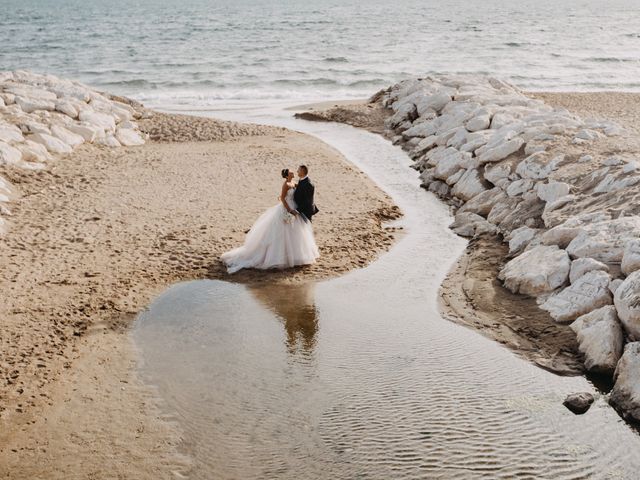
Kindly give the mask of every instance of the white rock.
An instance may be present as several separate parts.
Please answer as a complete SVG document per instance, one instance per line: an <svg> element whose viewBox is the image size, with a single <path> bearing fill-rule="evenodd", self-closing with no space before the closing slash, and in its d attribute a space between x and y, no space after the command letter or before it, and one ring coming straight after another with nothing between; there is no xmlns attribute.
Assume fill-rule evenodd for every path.
<svg viewBox="0 0 640 480"><path fill-rule="evenodd" d="M511 166L505 163L506 164L487 165L485 168L484 176L486 180L487 180L495 185L499 183L502 180L506 180L511 172Z"/></svg>
<svg viewBox="0 0 640 480"><path fill-rule="evenodd" d="M116 138L122 145L127 146L135 146L144 144L145 142L139 134L139 133L134 130L130 129L118 128L116 132Z"/></svg>
<svg viewBox="0 0 640 480"><path fill-rule="evenodd" d="M624 249L623 254L621 265L621 269L624 274L627 275L637 270L640 270L640 239L630 239L626 244Z"/></svg>
<svg viewBox="0 0 640 480"><path fill-rule="evenodd" d="M30 136L28 140L44 145L49 152L59 154L67 154L72 152L72 147L66 143L59 139L50 135L42 133L37 133Z"/></svg>
<svg viewBox="0 0 640 480"><path fill-rule="evenodd" d="M3 101L4 105L7 106L15 104L15 95L12 94L7 92L0 92L0 97Z"/></svg>
<svg viewBox="0 0 640 480"><path fill-rule="evenodd" d="M419 101L417 105L417 110L419 115L429 110L433 110L437 112L443 109L448 103L452 101L451 95L443 90L432 95L426 97Z"/></svg>
<svg viewBox="0 0 640 480"><path fill-rule="evenodd" d="M446 179L446 183L451 186L452 186L457 183L465 172L465 170L461 169Z"/></svg>
<svg viewBox="0 0 640 480"><path fill-rule="evenodd" d="M574 138L589 141L595 140L599 138L599 133L593 130L583 129L577 132Z"/></svg>
<svg viewBox="0 0 640 480"><path fill-rule="evenodd" d="M615 307L608 305L581 316L571 324L571 328L576 334L580 352L584 355L586 370L597 372L613 373L622 354L624 343L624 334L616 313Z"/></svg>
<svg viewBox="0 0 640 480"><path fill-rule="evenodd" d="M54 111L55 107L55 103L49 100L45 100L36 98L29 98L20 96L16 96L15 99L16 104L19 105L22 110L27 113L31 113L40 110Z"/></svg>
<svg viewBox="0 0 640 480"><path fill-rule="evenodd" d="M525 144L524 140L520 137L516 137L512 139L500 144L494 148L488 149L479 156L479 160L481 164L492 162L496 162L504 159L516 152Z"/></svg>
<svg viewBox="0 0 640 480"><path fill-rule="evenodd" d="M454 135L450 137L447 141L446 145L455 148L459 150L462 145L466 143L469 133L464 127L459 127L454 130Z"/></svg>
<svg viewBox="0 0 640 480"><path fill-rule="evenodd" d="M496 187L484 191L475 196L464 204L459 210L459 212L469 212L478 214L487 217L495 204L505 199L507 195L500 188Z"/></svg>
<svg viewBox="0 0 640 480"><path fill-rule="evenodd" d="M0 140L7 143L12 142L20 142L24 141L23 135L20 129L15 126L10 124L0 123Z"/></svg>
<svg viewBox="0 0 640 480"><path fill-rule="evenodd" d="M84 138L77 134L72 132L61 126L57 125L52 125L51 127L52 135L61 140L65 143L69 145L73 148L84 143Z"/></svg>
<svg viewBox="0 0 640 480"><path fill-rule="evenodd" d="M56 100L56 94L52 92L26 84L18 85L14 84L7 86L6 84L4 88L5 92L11 93L18 97L23 97L36 100L43 100L52 102Z"/></svg>
<svg viewBox="0 0 640 480"><path fill-rule="evenodd" d="M474 132L487 129L490 127L491 122L491 118L489 114L485 114L483 115L479 115L474 117L467 121L466 126L465 124L466 129L470 132Z"/></svg>
<svg viewBox="0 0 640 480"><path fill-rule="evenodd" d="M51 156L47 150L44 145L34 142L30 140L25 140L27 141L21 144L17 147L22 153L23 160L30 162L35 162L42 163L51 160Z"/></svg>
<svg viewBox="0 0 640 480"><path fill-rule="evenodd" d="M551 172L557 169L558 165L564 160L564 156L560 155L550 159L548 152L539 152L531 155L518 164L516 168L516 173L524 178L539 180L547 178Z"/></svg>
<svg viewBox="0 0 640 480"><path fill-rule="evenodd" d="M588 163L592 161L593 161L593 156L589 155L582 155L578 160L579 163Z"/></svg>
<svg viewBox="0 0 640 480"><path fill-rule="evenodd" d="M616 279L612 279L609 285L609 289L611 293L615 295L615 293L620 285L623 283L623 280L618 278Z"/></svg>
<svg viewBox="0 0 640 480"><path fill-rule="evenodd" d="M621 165L625 162L624 161L621 157L614 155L607 158L603 161L603 165L610 166L617 166Z"/></svg>
<svg viewBox="0 0 640 480"><path fill-rule="evenodd" d="M614 302L620 319L629 337L634 341L640 341L640 271L635 271L628 276L616 290L614 296Z"/></svg>
<svg viewBox="0 0 640 480"><path fill-rule="evenodd" d="M0 165L6 164L11 165L15 165L19 164L22 158L22 153L16 148L0 140Z"/></svg>
<svg viewBox="0 0 640 480"><path fill-rule="evenodd" d="M435 177L444 180L457 172L457 171L462 169L461 164L464 156L472 156L469 154L464 154L450 147L433 156L436 168L434 173Z"/></svg>
<svg viewBox="0 0 640 480"><path fill-rule="evenodd" d="M636 239L640 230L640 217L634 216L632 217L623 217L613 220L609 220L588 225L583 226L577 236L567 245L567 251L573 258L590 257L605 263L620 263L622 260L624 248L628 241Z"/></svg>
<svg viewBox="0 0 640 480"><path fill-rule="evenodd" d="M473 168L464 171L464 172L451 191L452 195L465 201L467 201L486 190L487 190L477 169Z"/></svg>
<svg viewBox="0 0 640 480"><path fill-rule="evenodd" d="M470 133L466 136L466 141L461 145L459 149L464 152L473 152L486 144L492 136L493 136L494 132L487 130L483 130Z"/></svg>
<svg viewBox="0 0 640 480"><path fill-rule="evenodd" d="M506 125L514 122L515 118L514 116L504 112L497 112L493 117L491 121L490 128L493 129L499 129Z"/></svg>
<svg viewBox="0 0 640 480"><path fill-rule="evenodd" d="M89 124L69 124L66 128L70 131L80 136L87 142L93 143L96 139L104 136L104 131L101 127L97 127Z"/></svg>
<svg viewBox="0 0 640 480"><path fill-rule="evenodd" d="M591 258L580 258L573 261L571 265L570 275L569 277L572 284L576 282L579 278L588 272L597 270L602 271L609 272L609 267L605 264Z"/></svg>
<svg viewBox="0 0 640 480"><path fill-rule="evenodd" d="M567 252L555 246L536 246L508 262L499 273L499 278L504 281L505 286L514 293L520 293L534 296L550 292L563 285L567 281L570 269L570 260Z"/></svg>
<svg viewBox="0 0 640 480"><path fill-rule="evenodd" d="M481 216L468 212L465 213L457 213L454 222L448 227L451 229L457 234L464 237L471 237L485 233L490 233L495 234L497 231L496 227L488 222Z"/></svg>
<svg viewBox="0 0 640 480"><path fill-rule="evenodd" d="M114 135L107 135L107 136L100 138L95 142L97 143L112 148L120 147L121 145Z"/></svg>
<svg viewBox="0 0 640 480"><path fill-rule="evenodd" d="M585 228L591 224L604 222L611 219L609 215L602 213L590 213L576 216L568 219L564 222L550 229L542 235L542 242L547 245L556 245L563 249Z"/></svg>
<svg viewBox="0 0 640 480"><path fill-rule="evenodd" d="M562 182L554 181L552 180L547 183L538 183L536 187L537 194L540 199L548 203L552 203L569 194L571 187L569 184Z"/></svg>
<svg viewBox="0 0 640 480"><path fill-rule="evenodd" d="M575 283L548 298L540 307L549 312L553 319L560 323L572 321L578 317L606 305L610 305L612 302L611 294L608 287L610 280L609 274L602 271L590 271L578 278Z"/></svg>
<svg viewBox="0 0 640 480"><path fill-rule="evenodd" d="M509 253L512 254L518 253L525 249L527 246L533 239L536 235L538 231L527 226L523 226L513 231L510 236L509 243Z"/></svg>
<svg viewBox="0 0 640 480"><path fill-rule="evenodd" d="M640 168L640 162L633 160L627 162L623 168L623 173L628 174L628 173L637 172Z"/></svg>
<svg viewBox="0 0 640 480"><path fill-rule="evenodd" d="M74 107L73 103L66 99L64 99L56 102L55 106L55 110L65 114L74 119L78 117L78 110Z"/></svg>
<svg viewBox="0 0 640 480"><path fill-rule="evenodd" d="M636 421L640 421L640 342L633 342L627 344L624 349L623 354L617 365L614 376L615 383L610 395L610 403L617 409L622 412L625 417Z"/></svg>
<svg viewBox="0 0 640 480"><path fill-rule="evenodd" d="M434 135L437 130L437 126L434 122L430 121L426 121L414 125L408 129L403 132L403 137L407 138L414 137L422 137L426 138Z"/></svg>
<svg viewBox="0 0 640 480"><path fill-rule="evenodd" d="M625 174L620 178L613 174L607 174L603 180L593 189L594 193L612 192L615 191L624 190L639 183L640 183L640 176Z"/></svg>
<svg viewBox="0 0 640 480"><path fill-rule="evenodd" d="M534 185L533 181L529 179L520 179L513 182L507 187L506 192L509 197L514 197L522 195L532 189Z"/></svg>
<svg viewBox="0 0 640 480"><path fill-rule="evenodd" d="M106 131L111 133L115 132L116 126L114 118L112 116L102 113L89 110L84 110L79 113L79 118L82 122L86 122L90 124L101 128Z"/></svg>

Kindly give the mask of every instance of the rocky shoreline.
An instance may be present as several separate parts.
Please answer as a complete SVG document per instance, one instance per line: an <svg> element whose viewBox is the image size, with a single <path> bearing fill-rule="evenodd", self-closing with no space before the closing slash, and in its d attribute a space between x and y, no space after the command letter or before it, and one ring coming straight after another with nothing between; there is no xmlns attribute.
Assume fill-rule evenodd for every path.
<svg viewBox="0 0 640 480"><path fill-rule="evenodd" d="M388 109L383 133L409 153L425 187L455 209L454 232L478 241L492 235L506 243L497 277L485 279L485 284L499 281L513 293L529 297L538 305L541 318L521 318L530 330L514 341L522 352L521 338L535 340L531 357L544 350L540 343L545 324L563 338L557 350L561 364L548 363L548 354L540 365L563 374L564 368L577 372L572 349L577 348L585 370L611 379L614 385L608 400L630 422L640 422L640 208L637 201L640 196L640 147L632 121L623 126L606 119L582 118L565 108L544 103L545 95L527 95L511 85L490 77L437 76L404 81L376 94L367 107L355 106L356 114L349 116L344 105L320 112L307 112L307 118L341 121L370 129L363 117L363 107L371 110ZM513 327L508 316L501 307L497 316L484 322L476 310L463 322L482 329ZM491 303L496 298L483 298L483 288L477 288L476 298ZM567 337L568 326L575 333ZM465 277L458 275L459 285Z"/></svg>

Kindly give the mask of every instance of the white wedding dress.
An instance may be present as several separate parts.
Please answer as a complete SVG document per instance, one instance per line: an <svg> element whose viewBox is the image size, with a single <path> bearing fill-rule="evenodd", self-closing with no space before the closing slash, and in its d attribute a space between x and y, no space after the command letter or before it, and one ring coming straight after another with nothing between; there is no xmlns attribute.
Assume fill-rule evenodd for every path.
<svg viewBox="0 0 640 480"><path fill-rule="evenodd" d="M249 268L259 269L284 268L314 263L319 256L318 248L315 241L311 223L307 221L300 215L287 219L288 214L283 205L279 203L269 209L260 216L247 234L244 245L222 255L221 259L227 267L229 273L234 273L242 269ZM293 197L295 189L290 187L285 198L290 208L296 210L296 205Z"/></svg>

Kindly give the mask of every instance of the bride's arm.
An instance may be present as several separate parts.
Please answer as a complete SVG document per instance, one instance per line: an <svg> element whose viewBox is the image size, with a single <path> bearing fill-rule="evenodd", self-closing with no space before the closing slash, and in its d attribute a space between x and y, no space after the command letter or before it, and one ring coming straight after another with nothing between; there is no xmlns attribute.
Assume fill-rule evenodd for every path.
<svg viewBox="0 0 640 480"><path fill-rule="evenodd" d="M289 186L287 182L285 181L282 187L281 195L280 198L281 202L286 210L290 213L294 213L294 212L289 206L286 201L286 195L290 187Z"/></svg>

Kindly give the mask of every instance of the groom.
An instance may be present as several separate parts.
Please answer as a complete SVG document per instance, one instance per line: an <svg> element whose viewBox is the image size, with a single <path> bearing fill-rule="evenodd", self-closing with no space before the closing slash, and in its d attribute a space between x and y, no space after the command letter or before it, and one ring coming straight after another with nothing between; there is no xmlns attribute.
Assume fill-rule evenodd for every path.
<svg viewBox="0 0 640 480"><path fill-rule="evenodd" d="M294 195L294 200L297 206L297 211L302 214L304 219L312 222L312 216L319 212L314 203L314 186L310 181L308 177L308 168L304 164L298 167L297 173L299 180Z"/></svg>

